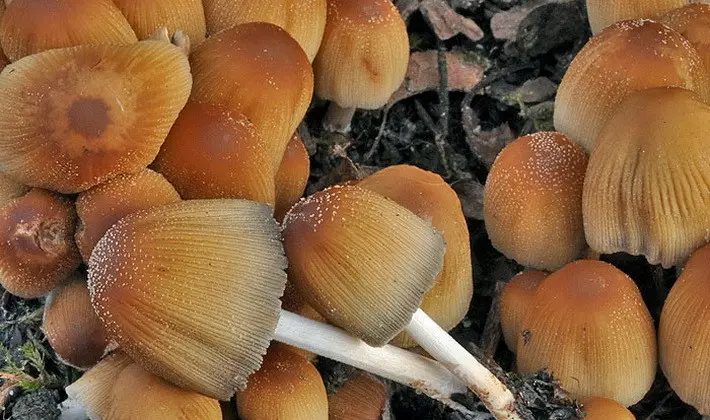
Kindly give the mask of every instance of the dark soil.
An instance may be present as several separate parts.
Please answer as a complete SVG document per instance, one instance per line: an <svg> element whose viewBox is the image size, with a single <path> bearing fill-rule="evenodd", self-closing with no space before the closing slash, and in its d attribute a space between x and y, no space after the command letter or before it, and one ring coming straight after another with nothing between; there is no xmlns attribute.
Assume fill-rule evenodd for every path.
<svg viewBox="0 0 710 420"><path fill-rule="evenodd" d="M478 25L484 34L481 40L473 41L461 33L443 41L437 37L432 19L420 11L421 0L398 0L397 5L407 17L412 52L436 50L438 59L438 83L426 91L394 103L385 110L356 112L350 135L324 134L319 126L326 105L316 100L300 130L313 160L309 192L343 181L363 176L388 165L407 163L441 174L459 193L469 224L473 254L475 286L474 298L466 319L452 332L453 336L473 352L489 362L514 389L530 419L572 419L582 415L545 372L525 379L510 373L513 358L500 338L495 302L503 284L522 268L493 249L487 237L482 220L482 187L492 161L505 144L520 135L552 128L552 112L555 89L571 60L590 35L586 20L583 0L451 0L447 2L464 18ZM58 362L40 330L42 301L21 301L5 292L0 303L0 339L3 363L0 372L0 405L5 405L4 418L49 420L58 417L57 402L64 398L63 387L77 378L78 373ZM396 419L490 419L472 395L461 395L458 401L480 416L466 417L406 388L393 385L391 408ZM648 265L643 259L616 255L602 257L627 273L637 282L656 322L664 299L675 279L675 273ZM681 403L660 373L646 399L630 409L641 419L700 419L695 409ZM471 65L480 66L485 76L475 85L463 90L450 87L444 52L457 52ZM517 14L525 18L507 40L495 39L492 21L522 5L531 9ZM318 365L329 388L336 388L352 370L333 361L321 360ZM234 418L232 412L224 418Z"/></svg>

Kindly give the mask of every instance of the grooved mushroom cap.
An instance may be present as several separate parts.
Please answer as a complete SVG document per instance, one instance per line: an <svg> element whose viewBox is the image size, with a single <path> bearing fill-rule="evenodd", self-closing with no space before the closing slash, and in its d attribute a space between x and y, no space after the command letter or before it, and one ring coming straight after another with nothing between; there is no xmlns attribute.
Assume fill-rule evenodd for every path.
<svg viewBox="0 0 710 420"><path fill-rule="evenodd" d="M239 24L254 22L267 22L282 28L297 41L311 62L318 51L324 33L326 22L326 0L272 0L268 1L242 0L204 0L205 12L209 34L215 34Z"/></svg>
<svg viewBox="0 0 710 420"><path fill-rule="evenodd" d="M420 307L446 331L451 330L462 320L468 311L473 293L473 279L469 233L465 217L457 194L439 175L410 165L398 165L383 169L361 180L357 185L375 192L393 200L425 220L430 221L435 229L442 232L446 245L446 250L442 272L437 276L435 286L426 294ZM395 338L392 344L404 347L411 347L416 345L413 339L403 332Z"/></svg>
<svg viewBox="0 0 710 420"><path fill-rule="evenodd" d="M547 272L533 270L519 273L506 283L500 298L500 318L501 326L505 342L508 348L511 352L515 353L518 340L522 333L521 329L521 325L525 312L529 307L535 292L538 286L547 276Z"/></svg>
<svg viewBox="0 0 710 420"><path fill-rule="evenodd" d="M68 397L76 401L85 409L90 419L105 419L110 408L112 392L113 388L117 381L120 373L128 366L134 363L131 359L119 350L119 351L109 354L93 367L82 375L78 380L68 386L66 390Z"/></svg>
<svg viewBox="0 0 710 420"><path fill-rule="evenodd" d="M656 374L656 345L653 321L636 285L630 278L610 264L591 260L581 260L570 263L541 282L524 317L517 345L517 365L521 373L531 373L547 368L561 383L562 387L577 397L599 396L612 399L625 406L630 406L641 400L652 384Z"/></svg>
<svg viewBox="0 0 710 420"><path fill-rule="evenodd" d="M378 379L362 371L356 376L347 380L343 386L337 391L328 397L329 420L389 420L389 392L386 386Z"/></svg>
<svg viewBox="0 0 710 420"><path fill-rule="evenodd" d="M694 406L704 416L710 415L710 352L710 269L710 245L706 245L694 252L670 292L661 313L658 338L660 365L672 388L684 402Z"/></svg>
<svg viewBox="0 0 710 420"><path fill-rule="evenodd" d="M203 6L201 0L113 0L137 34L139 39L149 39L159 28L166 27L170 37L178 30L183 31L189 38L193 45L197 45L205 39L206 31L206 26Z"/></svg>
<svg viewBox="0 0 710 420"><path fill-rule="evenodd" d="M693 3L676 9L671 10L658 18L660 22L675 30L688 40L696 49L704 64L707 74L710 75L710 4Z"/></svg>
<svg viewBox="0 0 710 420"><path fill-rule="evenodd" d="M605 28L617 22L632 19L647 18L652 19L657 17L668 11L685 5L688 0L586 0L586 6L589 22L593 33L597 34Z"/></svg>
<svg viewBox="0 0 710 420"><path fill-rule="evenodd" d="M286 265L277 225L268 206L244 200L187 200L134 213L117 222L97 244L89 262L89 286L93 306L113 340L130 356L147 370L183 388L224 400L231 398L235 390L244 388L247 377L259 367L276 325L286 280Z"/></svg>
<svg viewBox="0 0 710 420"><path fill-rule="evenodd" d="M690 91L674 88L657 88L634 93L621 103L602 131L590 159L584 186L583 207L586 238L591 248L601 253L625 252L634 255L644 255L650 263L669 267L683 262L693 250L710 240L710 106L700 102L698 96Z"/></svg>
<svg viewBox="0 0 710 420"><path fill-rule="evenodd" d="M164 175L175 187L184 199L230 198L241 198L272 205L275 199L274 174L275 170L266 143L246 116L233 108L210 104L200 104L189 102L181 112L161 148L152 166L157 171Z"/></svg>
<svg viewBox="0 0 710 420"><path fill-rule="evenodd" d="M622 21L608 28L590 40L572 61L559 87L555 101L554 122L555 128L583 147L588 153L592 151L597 137L616 106L632 92L653 87L679 87L695 91L706 101L710 100L710 82L698 53L689 42L678 33L659 23L647 20Z"/></svg>
<svg viewBox="0 0 710 420"><path fill-rule="evenodd" d="M153 160L190 92L191 79L188 61L180 49L167 43L155 41L145 41L126 46L87 46L52 50L29 56L6 67L0 75L0 165L7 175L25 184L67 193L80 192L122 173L138 172Z"/></svg>
<svg viewBox="0 0 710 420"><path fill-rule="evenodd" d="M288 144L275 178L276 199L275 210L275 218L279 221L283 220L286 213L304 194L310 174L310 157L306 148L303 142L298 134L295 132Z"/></svg>
<svg viewBox="0 0 710 420"><path fill-rule="evenodd" d="M266 143L266 147L272 159L274 171L278 168L289 140L306 113L313 94L313 72L307 57L296 41L285 30L268 23L258 22L239 25L212 36L193 52L190 59L194 80L194 85L191 97L193 101L219 104L242 112L253 124Z"/></svg>
<svg viewBox="0 0 710 420"><path fill-rule="evenodd" d="M635 420L636 418L628 409L617 402L611 399L595 397L581 399L582 406L586 414L584 418L586 420Z"/></svg>
<svg viewBox="0 0 710 420"><path fill-rule="evenodd" d="M317 55L313 63L315 78L315 92L320 98L333 101L343 108L356 108L375 109L383 106L400 86L406 73L409 59L409 42L406 27L396 7L388 0L353 1L349 0L327 0L328 10L324 37Z"/></svg>
<svg viewBox="0 0 710 420"><path fill-rule="evenodd" d="M323 381L319 372L313 365L300 355L293 352L286 346L279 343L273 343L269 349L259 370L250 376L246 390L238 392L236 398L236 404L240 418L244 420L277 419L302 420L328 420L328 399Z"/></svg>
<svg viewBox="0 0 710 420"><path fill-rule="evenodd" d="M540 132L518 138L503 149L497 157L488 175L484 193L484 217L486 229L493 246L508 257L514 259L520 264L539 269L550 270L556 269L580 256L585 246L582 216L582 191L587 163L587 158L583 150L562 134L553 132Z"/></svg>
<svg viewBox="0 0 710 420"><path fill-rule="evenodd" d="M289 278L309 303L333 324L343 328L371 345L382 346L406 327L442 269L445 247L442 235L433 229L430 224L395 202L369 190L355 186L335 186L312 195L295 205L287 214L282 225L284 246L289 262Z"/></svg>
<svg viewBox="0 0 710 420"><path fill-rule="evenodd" d="M12 62L23 57L51 49L84 45L127 45L136 42L137 38L128 22L111 0L54 0L50 1L32 0L13 0L6 8L0 27L0 43L5 53Z"/></svg>

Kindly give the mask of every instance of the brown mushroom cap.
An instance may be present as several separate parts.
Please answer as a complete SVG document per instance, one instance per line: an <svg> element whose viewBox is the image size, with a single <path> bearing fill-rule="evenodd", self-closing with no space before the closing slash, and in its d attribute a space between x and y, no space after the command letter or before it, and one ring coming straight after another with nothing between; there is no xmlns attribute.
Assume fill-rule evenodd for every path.
<svg viewBox="0 0 710 420"><path fill-rule="evenodd" d="M64 280L79 266L81 259L73 239L76 217L73 203L68 199L40 189L33 189L26 194L13 200L0 210L0 282L10 293L25 298L34 298L46 295L57 285Z"/></svg>
<svg viewBox="0 0 710 420"><path fill-rule="evenodd" d="M487 231L493 246L507 256L526 266L546 270L556 269L580 256L585 246L582 216L582 189L588 159L583 150L562 134L553 132L540 132L519 138L506 146L497 157L488 175L484 195L484 218Z"/></svg>
<svg viewBox="0 0 710 420"><path fill-rule="evenodd" d="M548 276L547 272L533 270L519 273L506 283L500 298L500 316L501 326L505 342L508 348L511 352L515 353L518 340L522 333L521 326L524 315L531 303L535 292L539 284Z"/></svg>
<svg viewBox="0 0 710 420"><path fill-rule="evenodd" d="M389 392L386 386L378 379L366 373L362 372L356 376L347 380L343 386L337 391L328 397L329 420L374 420L389 419Z"/></svg>
<svg viewBox="0 0 710 420"><path fill-rule="evenodd" d="M139 39L146 39L151 37L156 30L166 26L170 37L178 30L183 31L189 38L193 45L197 45L205 39L206 29L205 16L201 0L113 0L114 4L118 7L132 27Z"/></svg>
<svg viewBox="0 0 710 420"><path fill-rule="evenodd" d="M672 388L684 402L694 406L704 416L710 415L710 360L710 291L710 245L706 245L694 252L670 292L664 305L660 319L658 339L660 365Z"/></svg>
<svg viewBox="0 0 710 420"><path fill-rule="evenodd" d="M686 90L674 88L655 88L634 93L621 103L602 131L590 159L584 186L583 207L586 238L591 248L601 253L625 252L634 255L644 255L650 263L669 267L684 261L692 251L710 240L710 195L708 191L710 176L710 107L699 100L698 95Z"/></svg>
<svg viewBox="0 0 710 420"><path fill-rule="evenodd" d="M554 120L555 128L568 136L588 152L592 151L597 137L616 106L632 92L653 87L680 87L698 92L705 101L710 100L710 82L697 52L688 41L678 33L659 23L647 20L622 21L608 28L590 40L574 59L560 84L555 101Z"/></svg>
<svg viewBox="0 0 710 420"><path fill-rule="evenodd" d="M191 80L188 61L179 48L163 42L144 41L127 46L88 46L51 50L27 57L8 66L0 75L0 163L7 175L23 183L66 193L80 192L122 173L138 172L153 160L190 92Z"/></svg>
<svg viewBox="0 0 710 420"><path fill-rule="evenodd" d="M671 10L658 18L660 22L675 30L685 37L696 49L704 64L707 74L710 74L710 4L692 3L685 6Z"/></svg>
<svg viewBox="0 0 710 420"><path fill-rule="evenodd" d="M446 245L443 268L437 278L434 287L426 294L420 307L446 331L451 330L462 320L468 311L473 293L473 279L469 233L465 217L457 194L439 175L410 165L398 165L383 169L361 180L357 185L375 192L393 200L425 220L430 221L435 229L442 232ZM392 343L404 347L411 347L416 345L413 339L405 334L399 334Z"/></svg>
<svg viewBox="0 0 710 420"><path fill-rule="evenodd" d="M14 199L19 197L27 193L31 189L24 185L14 181L6 176L0 172L0 209L4 207L8 204Z"/></svg>
<svg viewBox="0 0 710 420"><path fill-rule="evenodd" d="M275 200L274 173L273 163L265 142L246 116L232 108L214 104L200 104L189 102L181 112L161 148L152 166L157 171L164 175L175 187L184 199L221 198L241 198L273 205Z"/></svg>
<svg viewBox="0 0 710 420"><path fill-rule="evenodd" d="M610 264L591 260L579 260L571 263L549 276L540 283L524 316L517 345L517 364L521 373L531 373L548 368L565 389L577 397L599 396L612 399L627 407L641 400L653 383L656 372L656 345L653 321L636 285L630 278Z"/></svg>
<svg viewBox="0 0 710 420"><path fill-rule="evenodd" d="M283 29L268 23L259 22L239 25L212 36L194 51L190 60L194 77L193 101L219 104L238 110L248 117L266 143L266 149L271 156L275 172L280 163L289 140L304 116L310 103L313 91L313 73L307 57L296 41Z"/></svg>
<svg viewBox="0 0 710 420"><path fill-rule="evenodd" d="M266 22L271 23L284 29L297 41L308 57L311 62L318 52L324 32L326 23L326 0L271 0L266 2L250 0L204 0L205 11L209 33L215 34L239 24L254 22Z"/></svg>
<svg viewBox="0 0 710 420"><path fill-rule="evenodd" d="M293 352L286 346L275 342L270 347L259 370L250 376L246 390L238 392L236 398L236 403L240 418L244 420L277 419L302 420L328 420L328 399L323 381L317 369L303 357Z"/></svg>
<svg viewBox="0 0 710 420"><path fill-rule="evenodd" d="M127 45L137 41L135 33L120 11L111 0L58 0L48 1L26 0L13 0L6 8L0 27L0 43L6 55L13 61L32 54L51 49L83 45Z"/></svg>
<svg viewBox="0 0 710 420"><path fill-rule="evenodd" d="M617 22L631 19L648 18L652 19L657 17L668 11L685 5L688 0L586 0L586 7L590 25L593 33L597 34L603 29Z"/></svg>
<svg viewBox="0 0 710 420"><path fill-rule="evenodd" d="M636 418L628 409L617 402L610 399L597 397L583 398L581 402L586 415L585 414L584 420L635 420Z"/></svg>
<svg viewBox="0 0 710 420"><path fill-rule="evenodd" d="M288 144L275 178L276 201L275 208L275 216L276 220L281 221L287 212L304 194L310 174L310 157L306 148L303 142L298 134L295 132Z"/></svg>

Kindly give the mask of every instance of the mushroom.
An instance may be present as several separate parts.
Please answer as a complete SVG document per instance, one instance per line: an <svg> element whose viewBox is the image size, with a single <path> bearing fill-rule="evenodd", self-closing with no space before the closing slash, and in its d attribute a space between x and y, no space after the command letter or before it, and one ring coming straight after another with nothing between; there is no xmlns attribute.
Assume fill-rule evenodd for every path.
<svg viewBox="0 0 710 420"><path fill-rule="evenodd" d="M360 372L355 376L347 380L340 389L328 397L328 402L329 420L389 420L391 417L389 411L389 391L383 382L376 378L364 372Z"/></svg>
<svg viewBox="0 0 710 420"><path fill-rule="evenodd" d="M591 260L578 260L551 274L540 283L524 316L517 344L517 366L521 373L531 373L547 368L568 392L577 397L599 396L612 399L625 406L630 406L641 400L653 383L656 372L656 345L653 321L636 285L628 276L610 264Z"/></svg>
<svg viewBox="0 0 710 420"><path fill-rule="evenodd" d="M454 190L438 175L410 165L396 165L378 171L360 181L357 185L385 196L411 211L423 219L430 221L435 229L442 232L446 245L443 267L436 279L433 288L425 294L420 308L441 326L446 331L453 329L465 316L468 311L473 293L473 279L469 233L468 228L458 196ZM403 333L394 338L393 344L404 347L411 347L417 345L411 337Z"/></svg>
<svg viewBox="0 0 710 420"><path fill-rule="evenodd" d="M102 419L107 418L107 414L110 409L112 391L116 383L121 372L128 366L134 363L130 358L120 351L116 351L108 355L92 368L86 372L76 381L66 387L66 392L69 398L85 409L87 414L90 419ZM145 398L144 395L139 398Z"/></svg>
<svg viewBox="0 0 710 420"><path fill-rule="evenodd" d="M677 31L690 42L697 51L704 64L707 74L710 75L710 4L692 3L685 6L671 10L658 18L660 22Z"/></svg>
<svg viewBox="0 0 710 420"><path fill-rule="evenodd" d="M295 132L288 144L275 178L275 186L276 192L275 217L277 221L281 222L286 213L304 194L310 174L310 156L305 146L298 133Z"/></svg>
<svg viewBox="0 0 710 420"><path fill-rule="evenodd" d="M554 270L579 257L586 248L582 216L582 191L587 163L585 152L563 134L554 132L541 132L521 137L506 146L497 157L492 166L485 185L484 198L484 217L486 229L493 246L508 257L523 265L542 270Z"/></svg>
<svg viewBox="0 0 710 420"><path fill-rule="evenodd" d="M710 371L708 367L710 361L710 310L710 245L706 245L693 253L667 297L660 318L658 340L660 365L671 387L683 401L693 406L704 416L710 416Z"/></svg>
<svg viewBox="0 0 710 420"><path fill-rule="evenodd" d="M210 34L215 34L239 24L254 22L267 22L283 28L292 37L297 41L311 62L316 55L322 40L326 23L326 0L273 0L266 2L254 0L204 0L205 11L208 29Z"/></svg>
<svg viewBox="0 0 710 420"><path fill-rule="evenodd" d="M628 409L617 402L610 399L598 397L589 397L581 400L582 406L585 413L584 420L635 420L636 418Z"/></svg>
<svg viewBox="0 0 710 420"><path fill-rule="evenodd" d="M685 5L689 0L586 0L586 6L589 22L593 33L596 34L605 28L619 21L626 20L644 18L654 19L668 11Z"/></svg>
<svg viewBox="0 0 710 420"><path fill-rule="evenodd" d="M137 174L128 174L120 175L81 193L76 200L76 208L79 219L79 223L75 236L77 245L84 261L88 263L91 254L96 244L111 226L119 220L131 213L152 207L179 201L180 196L172 185L161 175L149 169L145 169Z"/></svg>
<svg viewBox="0 0 710 420"><path fill-rule="evenodd" d="M432 286L442 267L445 250L443 236L415 214L391 200L360 186L334 186L302 200L289 211L282 224L284 246L289 262L289 278L310 304L330 322L343 328L372 346L382 346L404 330L430 354L445 365L475 392L492 412L501 418L516 418L512 394L499 380L464 349L419 308L424 295Z"/></svg>
<svg viewBox="0 0 710 420"><path fill-rule="evenodd" d="M130 25L111 0L54 0L50 2L31 0L12 0L7 6L0 25L0 43L4 52L11 61L16 61L23 57L51 49L83 45L126 45L136 42L137 38Z"/></svg>
<svg viewBox="0 0 710 420"><path fill-rule="evenodd" d="M22 298L33 298L44 296L64 280L79 266L81 259L73 239L76 217L73 204L69 199L40 189L33 189L24 195L13 200L0 210L0 282L7 291Z"/></svg>
<svg viewBox="0 0 710 420"><path fill-rule="evenodd" d="M206 30L205 16L201 0L153 0L149 1L137 0L113 0L114 4L118 7L137 35L138 39L148 39L157 30L165 26L171 37L179 30L185 33L195 46L205 40Z"/></svg>
<svg viewBox="0 0 710 420"><path fill-rule="evenodd" d="M318 370L307 360L284 345L275 342L269 348L260 369L249 377L247 389L236 393L236 404L240 418L244 420L279 419L300 420L328 420L328 399L324 383Z"/></svg>
<svg viewBox="0 0 710 420"><path fill-rule="evenodd" d="M265 149L271 157L275 174L284 155L288 142L307 111L313 92L313 74L308 58L297 42L282 29L269 23L258 22L241 24L212 36L193 51L190 61L194 79L194 85L191 98L195 102L204 102L218 104L243 113L254 125L265 142Z"/></svg>
<svg viewBox="0 0 710 420"><path fill-rule="evenodd" d="M14 199L19 197L27 193L31 189L26 186L16 182L4 175L5 174L0 173L0 209L4 207L8 204Z"/></svg>
<svg viewBox="0 0 710 420"><path fill-rule="evenodd" d="M382 107L403 82L407 69L409 58L409 40L405 24L396 7L388 0L351 1L347 0L327 0L327 18L324 36L318 53L313 63L315 78L315 92L317 96L331 102L323 123L326 129L347 132L356 108L375 109Z"/></svg>
<svg viewBox="0 0 710 420"><path fill-rule="evenodd" d="M146 167L154 158L190 92L191 79L188 61L177 47L158 41L145 41L126 46L87 46L50 50L27 57L8 66L0 75L0 165L8 176L24 184L65 193L80 192L122 173L135 173Z"/></svg>
<svg viewBox="0 0 710 420"><path fill-rule="evenodd" d="M510 351L515 353L518 339L522 334L521 324L525 313L532 301L535 292L539 284L547 277L548 273L541 271L532 270L521 272L508 281L503 289L500 299L500 321L505 343Z"/></svg>
<svg viewBox="0 0 710 420"><path fill-rule="evenodd" d="M583 207L586 238L591 248L603 254L625 252L634 255L644 255L651 264L661 264L667 268L683 262L693 250L710 240L710 195L707 188L710 175L710 106L702 102L696 93L676 88L655 88L634 93L621 103L607 123L598 138L596 147L590 158L584 186Z"/></svg>
<svg viewBox="0 0 710 420"><path fill-rule="evenodd" d="M265 142L247 117L232 107L214 104L189 102L181 112L161 148L152 166L157 171L164 175L175 187L184 199L220 198L242 198L273 205L275 200L274 174L276 170Z"/></svg>
<svg viewBox="0 0 710 420"><path fill-rule="evenodd" d="M619 103L632 92L653 87L680 87L695 91L705 100L710 100L710 85L699 55L689 42L678 33L659 23L647 20L635 20L616 23L590 40L575 57L561 81L555 101L554 126L590 153L603 126Z"/></svg>

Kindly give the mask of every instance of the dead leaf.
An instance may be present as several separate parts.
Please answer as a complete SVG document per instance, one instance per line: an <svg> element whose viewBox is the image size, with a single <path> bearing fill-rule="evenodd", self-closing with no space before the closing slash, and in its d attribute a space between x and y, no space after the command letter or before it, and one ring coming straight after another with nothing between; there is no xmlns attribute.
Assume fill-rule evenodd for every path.
<svg viewBox="0 0 710 420"><path fill-rule="evenodd" d="M396 0L396 6L398 9L403 20L407 21L411 14L417 11L420 6L421 0Z"/></svg>
<svg viewBox="0 0 710 420"><path fill-rule="evenodd" d="M491 130L482 130L480 126L472 128L464 125L466 136L466 141L472 153L480 159L485 164L487 168L491 167L497 156L500 152L509 142L515 138L513 133L508 124L505 123Z"/></svg>
<svg viewBox="0 0 710 420"><path fill-rule="evenodd" d="M516 38L520 24L532 11L538 7L551 2L560 0L533 0L505 11L499 12L492 16L490 23L492 32L495 39L502 40L512 40Z"/></svg>
<svg viewBox="0 0 710 420"><path fill-rule="evenodd" d="M447 40L458 34L462 34L473 41L478 41L484 37L484 33L480 27L473 21L459 14L453 9L443 0L423 0L420 5L419 9L424 17L432 28L436 35L441 40Z"/></svg>
<svg viewBox="0 0 710 420"><path fill-rule="evenodd" d="M470 219L483 220L483 206L484 186L475 180L465 180L453 184L452 187L457 194L461 203L463 212L465 217Z"/></svg>

